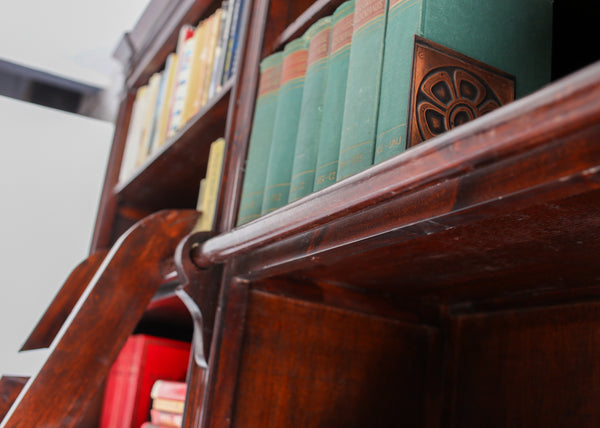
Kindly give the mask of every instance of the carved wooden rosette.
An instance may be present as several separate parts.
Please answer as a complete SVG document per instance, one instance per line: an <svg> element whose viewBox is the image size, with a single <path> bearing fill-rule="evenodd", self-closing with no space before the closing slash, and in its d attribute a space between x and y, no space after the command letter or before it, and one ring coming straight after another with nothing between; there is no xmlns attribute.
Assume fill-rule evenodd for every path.
<svg viewBox="0 0 600 428"><path fill-rule="evenodd" d="M514 100L515 94L515 78L507 73L421 37L415 35L408 119L407 148L447 131L493 110Z"/></svg>

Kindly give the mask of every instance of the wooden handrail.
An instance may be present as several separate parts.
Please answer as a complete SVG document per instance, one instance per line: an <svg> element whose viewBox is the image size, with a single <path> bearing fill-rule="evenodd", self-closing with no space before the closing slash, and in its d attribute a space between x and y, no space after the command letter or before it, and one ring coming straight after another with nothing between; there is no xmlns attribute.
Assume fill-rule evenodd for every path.
<svg viewBox="0 0 600 428"><path fill-rule="evenodd" d="M139 222L123 235L109 252L51 344L49 356L39 371L30 378L0 426L6 428L43 426L50 427L77 427L85 417L86 408L101 388L111 366L128 337L132 332L161 282L163 275L161 268L164 261L172 257L180 240L193 229L198 215L197 211L164 211L154 214Z"/></svg>

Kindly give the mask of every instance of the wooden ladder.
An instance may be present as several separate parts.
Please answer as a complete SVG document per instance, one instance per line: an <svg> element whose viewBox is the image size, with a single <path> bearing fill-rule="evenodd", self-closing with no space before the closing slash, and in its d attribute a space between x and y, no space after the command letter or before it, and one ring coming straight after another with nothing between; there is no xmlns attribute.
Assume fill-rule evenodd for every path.
<svg viewBox="0 0 600 428"><path fill-rule="evenodd" d="M91 423L86 418L102 392L103 384L111 366L163 280L165 270L172 266L174 254L179 243L193 228L199 215L195 210L161 211L142 220L128 230L110 250L92 254L73 271L23 346L22 351L48 347L48 354L40 368L28 378L10 376L0 378L0 428L63 427L82 427Z"/></svg>

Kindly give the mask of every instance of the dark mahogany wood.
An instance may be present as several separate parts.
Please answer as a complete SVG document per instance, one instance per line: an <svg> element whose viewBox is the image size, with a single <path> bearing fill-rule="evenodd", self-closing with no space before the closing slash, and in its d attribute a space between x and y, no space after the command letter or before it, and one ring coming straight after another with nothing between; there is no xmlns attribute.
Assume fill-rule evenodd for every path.
<svg viewBox="0 0 600 428"><path fill-rule="evenodd" d="M357 244L368 239L375 240L383 233L405 230L408 236L428 234L454 227L459 223L474 221L467 216L461 216L462 211L471 208L476 210L484 203L502 205L507 195L521 200L524 205L533 203L529 198L536 196L541 203L597 188L597 168L600 164L600 153L595 142L600 134L600 64L596 64L531 96L511 104L334 185L234 230L206 241L195 254L196 263L204 266L224 261L232 257L271 245L275 247L288 237L296 241L288 246L302 249L285 258L288 263L302 257L309 263L318 261L317 254L325 249L351 245L349 252L356 252ZM254 272L272 267L274 263L265 261L266 252L259 254L255 250L252 257L261 257L261 265L249 270ZM454 220L448 224L435 220L443 215L454 215ZM269 253L276 258L283 253L280 248ZM388 245L383 235L375 245Z"/></svg>
<svg viewBox="0 0 600 428"><path fill-rule="evenodd" d="M233 407L237 384L243 336L244 336L249 287L247 281L229 277L229 272L225 271L221 289L220 302L215 327L216 333L213 337L211 351L210 364L206 388L206 398L202 407L202 417L200 426L207 427L227 427L232 425Z"/></svg>
<svg viewBox="0 0 600 428"><path fill-rule="evenodd" d="M112 363L161 283L163 275L159 268L163 260L172 256L178 243L194 226L198 214L194 211L163 211L145 219L121 238L109 253L51 345L49 356L38 373L32 377L0 426L4 428L43 426L77 427L85 415L86 408L100 389Z"/></svg>
<svg viewBox="0 0 600 428"><path fill-rule="evenodd" d="M129 91L121 102L115 127L115 133L113 139L106 172L93 234L90 253L100 250L109 248L114 241L112 239L115 222L115 217L117 214L117 199L113 190L118 181L120 167L124 151L125 143L131 115L131 111L135 97L134 91Z"/></svg>
<svg viewBox="0 0 600 428"><path fill-rule="evenodd" d="M93 253L73 270L53 300L50 305L33 330L21 348L21 351L30 350L49 347L53 340L82 294L105 257L108 251L104 250Z"/></svg>
<svg viewBox="0 0 600 428"><path fill-rule="evenodd" d="M14 376L0 376L0 420L3 419L18 396L29 379L28 377Z"/></svg>
<svg viewBox="0 0 600 428"><path fill-rule="evenodd" d="M404 426L422 426L425 418L424 389L430 343L437 340L437 331L426 327L406 324L394 320L330 308L254 291L250 295L232 426L282 427L287 426L333 426L354 427L377 426L397 426L400 420Z"/></svg>
<svg viewBox="0 0 600 428"><path fill-rule="evenodd" d="M600 395L597 382L600 372L597 362L600 357L600 330L597 325L600 314L600 302L596 302L523 310L513 310L457 316L453 322L455 350L457 357L450 394L453 405L445 418L447 427L479 426L496 427L518 426L527 427L541 426L548 427L596 427L600 418L600 410L597 405Z"/></svg>

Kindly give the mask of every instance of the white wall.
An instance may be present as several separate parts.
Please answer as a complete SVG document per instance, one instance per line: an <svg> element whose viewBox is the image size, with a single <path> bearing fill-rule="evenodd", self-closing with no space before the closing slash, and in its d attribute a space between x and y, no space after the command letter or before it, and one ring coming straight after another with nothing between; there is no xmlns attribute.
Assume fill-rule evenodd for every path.
<svg viewBox="0 0 600 428"><path fill-rule="evenodd" d="M88 252L113 131L113 124L6 98L0 97L0 359L0 375L15 371L9 363L72 269L87 256Z"/></svg>

